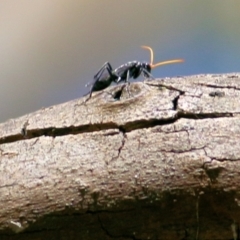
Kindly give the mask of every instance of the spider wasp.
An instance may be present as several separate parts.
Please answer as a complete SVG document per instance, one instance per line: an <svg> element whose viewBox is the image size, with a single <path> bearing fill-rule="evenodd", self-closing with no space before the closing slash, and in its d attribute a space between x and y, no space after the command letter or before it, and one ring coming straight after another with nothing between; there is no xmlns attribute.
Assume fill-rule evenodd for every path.
<svg viewBox="0 0 240 240"><path fill-rule="evenodd" d="M131 61L124 64L120 66L114 70L109 62L104 63L103 65L94 76L94 78L90 91L89 96L85 101L85 102L89 100L91 97L93 92L102 90L110 86L112 82L118 83L122 82L129 83L129 79L131 78L135 79L139 77L141 74L146 78L150 78L154 79L154 78L151 74L151 69L160 66L168 64L176 63L180 63L184 61L183 59L177 59L160 62L153 64L153 57L154 59L152 47L147 46L142 46L142 48L147 49L150 51L150 62ZM89 84L85 85L88 86Z"/></svg>

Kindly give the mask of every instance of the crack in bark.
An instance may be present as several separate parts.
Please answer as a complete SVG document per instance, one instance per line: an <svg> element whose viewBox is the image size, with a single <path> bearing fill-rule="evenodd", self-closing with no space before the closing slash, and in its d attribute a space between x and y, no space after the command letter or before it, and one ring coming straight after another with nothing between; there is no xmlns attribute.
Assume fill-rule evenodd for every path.
<svg viewBox="0 0 240 240"><path fill-rule="evenodd" d="M168 153L175 153L179 154L182 153L186 153L191 152L197 150L202 150L207 146L203 146L203 147L196 148L192 148L192 147L187 150L168 150L170 151L161 149L161 152Z"/></svg>
<svg viewBox="0 0 240 240"><path fill-rule="evenodd" d="M181 95L180 93L178 96L174 98L172 102L173 104L173 110L177 110L178 106L178 101Z"/></svg>
<svg viewBox="0 0 240 240"><path fill-rule="evenodd" d="M120 129L122 128L119 129L123 136L122 143L118 150L118 152L117 159L119 157L124 146L127 138L127 136L124 130L125 129Z"/></svg>
<svg viewBox="0 0 240 240"><path fill-rule="evenodd" d="M97 215L98 221L100 225L101 228L108 237L112 238L116 238L117 237L112 236L106 228L104 227L99 215L98 213Z"/></svg>
<svg viewBox="0 0 240 240"><path fill-rule="evenodd" d="M144 119L131 122L128 122L124 125L119 126L115 123L111 122L96 124L90 124L79 126L75 126L60 128L56 128L52 127L43 129L32 129L27 131L27 136L23 136L21 133L1 138L0 139L0 144L10 143L22 140L37 138L43 136L57 137L71 134L74 135L84 133L100 131L105 130L115 129L119 129L119 131L124 133L132 131L138 129L147 128L151 128L160 125L165 125L172 124L182 118L198 120L212 118L233 117L233 113L194 113L182 111L177 111L175 116L171 118L163 119L150 119L148 120Z"/></svg>
<svg viewBox="0 0 240 240"><path fill-rule="evenodd" d="M127 137L125 130L120 127L119 130L122 135L122 139L120 147L119 146L117 156L113 157L109 162L106 162L107 167L108 165L108 164L114 160L118 159L125 144Z"/></svg>
<svg viewBox="0 0 240 240"><path fill-rule="evenodd" d="M227 161L234 162L240 161L240 159L223 158L218 158L212 157L207 154L206 147L207 147L206 145L203 149L205 154L209 159L209 161L205 161L202 166L203 169L205 169L205 165L210 164L214 161L214 160L219 162L223 162Z"/></svg>
<svg viewBox="0 0 240 240"><path fill-rule="evenodd" d="M163 84L157 84L145 83L148 85L158 87L164 87L170 90L179 92L179 94L172 100L173 106L172 110L176 111L175 116L167 119L142 119L127 123L121 126L116 123L112 122L101 123L95 124L87 124L80 126L75 126L59 128L51 127L43 129L26 129L29 124L29 119L25 122L19 134L17 134L1 138L0 139L0 144L10 143L22 140L37 138L43 136L57 137L72 134L74 135L77 134L100 131L104 130L117 129L124 134L131 131L138 129L147 128L151 128L159 125L163 125L172 124L182 118L198 120L202 119L211 118L234 117L233 113L198 113L186 112L178 109L178 103L180 96L184 95L186 92L174 87ZM215 88L230 88L240 90L240 88L228 86L217 86L210 84L200 84L199 85ZM118 157L119 156L123 147L125 142L125 138L123 138L122 146L119 149ZM117 134L116 132L109 134Z"/></svg>
<svg viewBox="0 0 240 240"><path fill-rule="evenodd" d="M24 124L21 130L21 135L22 133L23 137L27 137L27 126L29 125L29 121L27 120Z"/></svg>
<svg viewBox="0 0 240 240"><path fill-rule="evenodd" d="M172 90L177 91L181 94L179 95L184 95L185 93L186 92L182 90L171 86L160 83L159 84L155 84L147 82L144 83L150 86L159 87L163 87L169 90Z"/></svg>
<svg viewBox="0 0 240 240"><path fill-rule="evenodd" d="M206 155L210 160L203 163L202 168L205 172L209 178L211 183L213 184L217 182L217 179L221 173L221 172L225 170L225 168L221 166L217 166L211 165L214 160L220 162L229 161L233 162L235 161L239 161L240 159L221 159L210 157L207 154L206 150L204 148L204 151Z"/></svg>
<svg viewBox="0 0 240 240"><path fill-rule="evenodd" d="M222 86L211 84L196 83L196 85L203 86L211 88L220 89L226 89L224 88L229 89L233 89L239 91L240 89L240 88L239 88L235 86Z"/></svg>
<svg viewBox="0 0 240 240"><path fill-rule="evenodd" d="M177 115L178 119L185 118L189 119L193 119L197 120L211 118L219 118L228 117L232 117L234 116L233 113L195 113L182 111L178 111Z"/></svg>
<svg viewBox="0 0 240 240"><path fill-rule="evenodd" d="M111 234L110 233L105 226L104 226L100 217L98 213L97 215L99 224L100 224L101 228L105 233L108 237L116 239L121 238L122 240L122 238L134 240L138 240L133 236L127 236L124 234L119 236L115 236Z"/></svg>
<svg viewBox="0 0 240 240"><path fill-rule="evenodd" d="M218 158L214 158L208 157L212 160L210 161L205 162L205 164L212 163L213 160L214 162L214 160L219 162L223 162L227 161L234 162L240 161L240 159L226 159L228 158L222 159Z"/></svg>

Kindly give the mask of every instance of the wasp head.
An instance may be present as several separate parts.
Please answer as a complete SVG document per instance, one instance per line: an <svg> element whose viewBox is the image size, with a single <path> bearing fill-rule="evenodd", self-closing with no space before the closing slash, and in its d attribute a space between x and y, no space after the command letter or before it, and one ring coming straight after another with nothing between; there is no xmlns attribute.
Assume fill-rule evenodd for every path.
<svg viewBox="0 0 240 240"><path fill-rule="evenodd" d="M147 70L147 72L151 73L151 64L147 62L143 62L142 64L141 62L141 67L146 70Z"/></svg>

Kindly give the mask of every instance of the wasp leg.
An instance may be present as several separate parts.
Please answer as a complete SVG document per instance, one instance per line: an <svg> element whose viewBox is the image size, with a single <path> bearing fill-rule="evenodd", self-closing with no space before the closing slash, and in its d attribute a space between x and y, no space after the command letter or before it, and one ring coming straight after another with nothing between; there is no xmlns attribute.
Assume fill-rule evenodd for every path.
<svg viewBox="0 0 240 240"><path fill-rule="evenodd" d="M86 87L90 85L90 84L93 85L95 84L97 80L99 80L104 70L107 69L110 75L112 74L112 67L109 62L105 62L103 65L94 76L94 80L95 80L94 82L90 82L85 85Z"/></svg>
<svg viewBox="0 0 240 240"><path fill-rule="evenodd" d="M112 73L112 67L109 62L107 62L98 70L97 74L94 75L94 81L95 79L94 83L93 83L89 93L89 97L83 102L87 102L91 97L95 87L96 87L96 85L100 80L102 75L106 68L106 70L107 70L110 77L114 77L114 75Z"/></svg>
<svg viewBox="0 0 240 240"><path fill-rule="evenodd" d="M131 94L129 90L129 84L130 86L129 77L129 72L130 72L128 69L127 73L126 82L125 80L126 89L130 98Z"/></svg>
<svg viewBox="0 0 240 240"><path fill-rule="evenodd" d="M142 71L145 78L147 78L156 79L152 76L154 75L151 75L151 73L145 69L143 67Z"/></svg>
<svg viewBox="0 0 240 240"><path fill-rule="evenodd" d="M110 95L111 95L113 99L118 100L120 100L122 95L122 93L124 89L126 86L126 84L122 84L121 88L115 92L113 93L109 92L105 92Z"/></svg>
<svg viewBox="0 0 240 240"><path fill-rule="evenodd" d="M94 76L94 79L100 79L101 76L104 70L107 69L110 75L112 75L112 67L109 62L105 62L103 65Z"/></svg>

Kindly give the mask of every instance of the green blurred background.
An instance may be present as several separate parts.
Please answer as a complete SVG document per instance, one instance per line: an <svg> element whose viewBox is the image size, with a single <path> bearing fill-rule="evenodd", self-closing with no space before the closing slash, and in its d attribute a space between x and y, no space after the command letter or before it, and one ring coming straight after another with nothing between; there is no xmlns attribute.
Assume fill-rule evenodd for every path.
<svg viewBox="0 0 240 240"><path fill-rule="evenodd" d="M160 77L206 73L221 73L240 72L240 1L228 0L181 0L123 0L119 1L103 0L98 1L55 0L1 0L0 5L0 79L1 83L0 92L0 122L4 121L10 118L14 118L38 109L44 107L78 98L90 90L84 87L86 83L92 80L93 76L104 62L109 61L114 68L130 60L149 61L149 52L140 48L141 45L150 45L155 51L155 62L176 58L184 58L186 63L169 65L154 69L152 73L156 78Z"/></svg>

